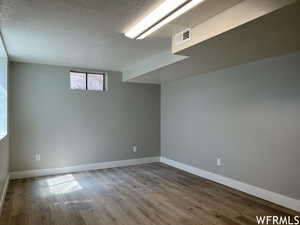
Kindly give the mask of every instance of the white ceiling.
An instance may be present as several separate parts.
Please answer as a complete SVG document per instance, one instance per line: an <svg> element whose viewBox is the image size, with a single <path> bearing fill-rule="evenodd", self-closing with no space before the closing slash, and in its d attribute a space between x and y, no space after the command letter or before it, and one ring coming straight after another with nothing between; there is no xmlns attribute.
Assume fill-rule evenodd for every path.
<svg viewBox="0 0 300 225"><path fill-rule="evenodd" d="M128 25L133 23L136 18L159 2L161 0L51 0L2 0L1 7L1 31L11 60L29 62L60 65L64 65L89 68L116 70L122 70L122 68L142 58L156 54L163 50L168 49L171 41L165 38L138 41L128 39L122 34Z"/></svg>
<svg viewBox="0 0 300 225"><path fill-rule="evenodd" d="M11 60L17 61L80 67L86 68L103 69L121 71L139 61L152 56L157 55L171 48L171 34L181 29L186 26L192 26L196 23L203 21L236 4L242 0L206 0L204 3L165 27L150 38L145 40L131 40L122 35L128 28L163 1L164 0L0 0L0 7L1 31Z"/></svg>

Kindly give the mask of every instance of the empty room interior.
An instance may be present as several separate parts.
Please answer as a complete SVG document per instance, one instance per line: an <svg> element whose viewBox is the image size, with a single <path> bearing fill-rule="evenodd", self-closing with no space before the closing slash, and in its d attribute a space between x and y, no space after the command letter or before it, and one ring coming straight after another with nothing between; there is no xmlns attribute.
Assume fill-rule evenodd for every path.
<svg viewBox="0 0 300 225"><path fill-rule="evenodd" d="M9 0L0 0L0 225L234 225L277 224L300 225L300 0Z"/></svg>

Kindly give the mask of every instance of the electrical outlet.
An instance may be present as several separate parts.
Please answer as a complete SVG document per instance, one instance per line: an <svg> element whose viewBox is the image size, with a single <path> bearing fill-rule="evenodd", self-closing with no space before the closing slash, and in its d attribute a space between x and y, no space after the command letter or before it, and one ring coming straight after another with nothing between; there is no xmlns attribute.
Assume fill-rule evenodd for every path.
<svg viewBox="0 0 300 225"><path fill-rule="evenodd" d="M41 157L39 153L36 153L35 155L35 159L36 161L40 161L41 159Z"/></svg>
<svg viewBox="0 0 300 225"><path fill-rule="evenodd" d="M221 166L221 158L217 158L217 166Z"/></svg>
<svg viewBox="0 0 300 225"><path fill-rule="evenodd" d="M138 146L134 145L132 150L134 151L132 152L137 152L137 147Z"/></svg>

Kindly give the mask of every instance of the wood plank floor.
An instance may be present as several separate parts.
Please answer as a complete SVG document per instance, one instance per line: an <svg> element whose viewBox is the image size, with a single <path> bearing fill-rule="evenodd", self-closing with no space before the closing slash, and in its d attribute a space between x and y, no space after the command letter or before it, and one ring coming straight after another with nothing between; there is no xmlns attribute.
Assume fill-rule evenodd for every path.
<svg viewBox="0 0 300 225"><path fill-rule="evenodd" d="M265 215L272 215L295 216L297 212L286 209L215 183L168 166L160 163L154 163L143 165L76 173L56 176L51 176L11 181L0 220L0 225L141 225L145 224L150 225L206 225L215 224L219 225L228 224L232 225L257 224L256 216Z"/></svg>

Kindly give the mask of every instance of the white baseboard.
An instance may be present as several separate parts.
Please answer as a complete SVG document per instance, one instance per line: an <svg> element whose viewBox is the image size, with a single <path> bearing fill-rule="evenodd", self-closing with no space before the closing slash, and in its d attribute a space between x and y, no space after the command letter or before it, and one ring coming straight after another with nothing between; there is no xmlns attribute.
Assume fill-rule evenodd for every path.
<svg viewBox="0 0 300 225"><path fill-rule="evenodd" d="M79 165L70 167L56 168L45 169L33 170L21 171L11 172L10 174L10 178L13 179L17 179L43 176L60 174L76 172L92 170L103 169L108 168L121 167L133 165L143 164L155 162L159 162L160 161L160 157L146 157L144 158L132 159L126 160L103 162L91 164Z"/></svg>
<svg viewBox="0 0 300 225"><path fill-rule="evenodd" d="M251 185L229 178L213 173L188 165L163 157L161 157L161 162L171 166L185 171L190 173L224 185L232 188L246 193L257 197L274 203L300 212L300 200L295 199L261 188Z"/></svg>
<svg viewBox="0 0 300 225"><path fill-rule="evenodd" d="M1 194L0 192L0 214L1 216L3 206L5 199L5 197L7 192L8 184L9 186L10 175L8 175L5 181L4 186L2 192Z"/></svg>

